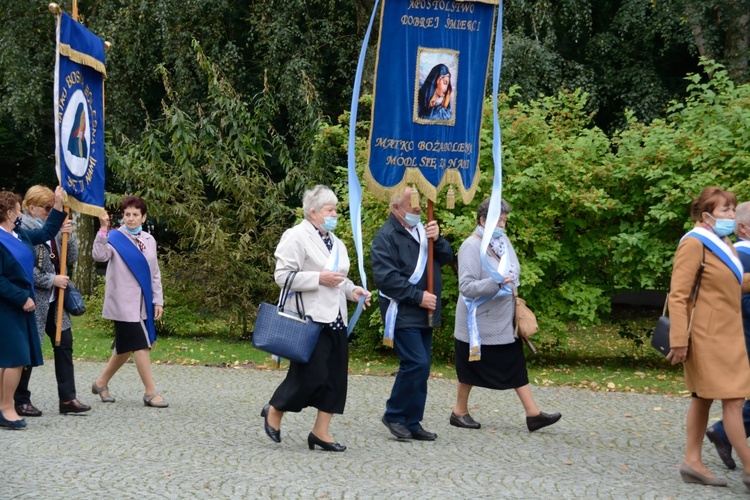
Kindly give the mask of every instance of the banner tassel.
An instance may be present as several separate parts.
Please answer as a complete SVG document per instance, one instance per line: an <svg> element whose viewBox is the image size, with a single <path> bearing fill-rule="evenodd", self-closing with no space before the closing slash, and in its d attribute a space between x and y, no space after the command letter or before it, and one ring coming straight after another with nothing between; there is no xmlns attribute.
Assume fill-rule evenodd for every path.
<svg viewBox="0 0 750 500"><path fill-rule="evenodd" d="M447 192L446 199L446 205L447 209L451 210L455 208L455 192L453 188L453 186L451 186Z"/></svg>

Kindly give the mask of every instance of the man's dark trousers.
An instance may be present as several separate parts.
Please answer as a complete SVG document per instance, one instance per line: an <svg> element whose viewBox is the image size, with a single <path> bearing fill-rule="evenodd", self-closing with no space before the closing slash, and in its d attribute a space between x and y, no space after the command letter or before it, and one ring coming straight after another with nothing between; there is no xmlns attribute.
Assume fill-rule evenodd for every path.
<svg viewBox="0 0 750 500"><path fill-rule="evenodd" d="M423 418L427 394L427 383L430 372L432 333L432 328L403 328L394 330L394 347L400 361L400 366L392 390L391 395L386 404L385 420L397 423L403 423L412 433L422 427L420 423Z"/></svg>

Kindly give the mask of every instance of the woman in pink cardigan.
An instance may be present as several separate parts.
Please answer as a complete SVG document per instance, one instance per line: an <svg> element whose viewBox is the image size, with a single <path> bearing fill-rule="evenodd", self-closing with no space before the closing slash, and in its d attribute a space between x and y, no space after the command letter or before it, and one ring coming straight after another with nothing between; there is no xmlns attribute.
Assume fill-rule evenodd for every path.
<svg viewBox="0 0 750 500"><path fill-rule="evenodd" d="M142 230L142 225L146 218L146 204L139 196L127 196L121 203L124 224L117 230L109 231L109 218L107 214L100 217L101 226L93 245L92 255L95 261L108 263L106 274L105 293L102 317L113 321L115 332L112 355L102 373L93 383L92 392L99 395L103 403L112 403L116 400L109 392L108 383L121 366L133 355L137 369L145 388L143 400L145 406L168 408L168 403L157 391L151 374L150 351L156 339L154 321L160 319L163 313L163 294L155 240L150 234Z"/></svg>

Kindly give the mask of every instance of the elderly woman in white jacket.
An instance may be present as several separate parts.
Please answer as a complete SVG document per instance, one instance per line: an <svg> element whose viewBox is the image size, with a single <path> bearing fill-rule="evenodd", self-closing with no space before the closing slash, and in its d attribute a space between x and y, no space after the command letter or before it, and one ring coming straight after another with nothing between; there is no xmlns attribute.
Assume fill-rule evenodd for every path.
<svg viewBox="0 0 750 500"><path fill-rule="evenodd" d="M283 286L290 272L298 272L290 289L301 295L306 313L313 321L324 324L318 342L308 363L291 362L287 376L261 411L265 433L275 442L281 442L280 423L285 411L298 412L310 405L318 410L314 426L307 439L310 450L319 445L324 451L343 452L347 448L330 437L329 427L333 414L343 414L347 391L348 353L346 324L348 319L346 301L358 301L364 294L366 306L370 303L371 294L347 278L350 263L345 245L332 233L337 224L337 196L327 187L319 185L305 192L303 199L304 220L284 233L275 251L277 261L274 275L277 285Z"/></svg>
<svg viewBox="0 0 750 500"><path fill-rule="evenodd" d="M484 228L491 200L484 200L477 209L477 225L472 235L465 240L458 253L459 283L459 295L456 311L454 334L455 340L455 362L458 380L457 399L449 420L450 425L462 428L478 429L481 425L472 418L468 410L468 400L471 389L476 386L500 390L514 389L522 402L525 411L527 428L531 432L553 424L562 417L559 413L548 414L540 411L532 397L521 339L514 336L514 303L513 288L519 285L520 265L512 245L504 230L511 207L505 200L501 201L501 215L495 228ZM499 283L492 278L481 262L480 253L482 240L485 230L493 230L487 254L488 263L496 270L501 261L505 264L499 271L505 278Z"/></svg>

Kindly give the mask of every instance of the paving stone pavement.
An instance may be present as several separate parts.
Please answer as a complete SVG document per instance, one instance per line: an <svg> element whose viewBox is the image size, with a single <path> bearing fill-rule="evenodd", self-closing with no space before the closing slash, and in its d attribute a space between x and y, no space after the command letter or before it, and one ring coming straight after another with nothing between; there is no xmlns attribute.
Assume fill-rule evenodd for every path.
<svg viewBox="0 0 750 500"><path fill-rule="evenodd" d="M0 430L0 498L204 498L564 498L724 498L748 496L739 471L726 471L708 440L704 441L704 461L714 473L728 476L729 488L712 488L682 483L677 470L684 451L684 422L689 399L532 386L535 399L542 410L564 414L559 424L530 434L526 429L522 407L514 392L474 389L470 402L472 416L483 425L479 430L458 429L449 425L450 406L455 402L455 381L431 378L424 427L439 434L436 442L396 441L380 421L393 379L389 377L350 375L346 413L333 419L331 434L349 449L343 454L308 450L306 440L316 415L314 409L284 416L281 444L273 443L264 433L260 410L284 376L286 371L153 365L157 385L170 403L169 409L146 408L142 401L143 390L134 365L126 364L109 384L118 402L104 405L90 391L91 383L104 367L104 363L76 362L76 375L79 399L94 407L87 415L59 415L52 360L34 371L31 384L33 402L45 413L41 418L27 418L28 428L22 431ZM712 407L712 418L719 417L720 405Z"/></svg>

